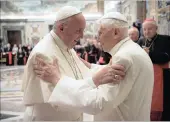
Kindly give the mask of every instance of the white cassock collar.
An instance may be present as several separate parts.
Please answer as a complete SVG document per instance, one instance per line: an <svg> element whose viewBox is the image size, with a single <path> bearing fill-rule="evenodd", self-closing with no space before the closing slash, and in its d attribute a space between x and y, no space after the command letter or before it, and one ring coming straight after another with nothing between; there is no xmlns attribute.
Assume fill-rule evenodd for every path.
<svg viewBox="0 0 170 122"><path fill-rule="evenodd" d="M123 44L129 40L131 39L128 37L126 37L126 38L122 40L113 47L109 52L110 55L114 56L119 49Z"/></svg>
<svg viewBox="0 0 170 122"><path fill-rule="evenodd" d="M61 50L67 51L68 49L68 48L60 38L55 34L53 30L51 30L50 33L52 37L54 40L54 41L58 46Z"/></svg>

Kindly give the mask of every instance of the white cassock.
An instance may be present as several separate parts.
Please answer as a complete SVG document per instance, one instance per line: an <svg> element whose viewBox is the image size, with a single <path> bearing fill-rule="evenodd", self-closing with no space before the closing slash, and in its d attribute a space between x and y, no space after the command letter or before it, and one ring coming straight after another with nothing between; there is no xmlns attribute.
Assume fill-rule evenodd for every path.
<svg viewBox="0 0 170 122"><path fill-rule="evenodd" d="M151 102L152 98L153 85L154 81L153 66L151 61L147 53L139 46L128 38L126 38L118 43L109 53L112 55L112 63L124 65L126 70L126 75L124 80L119 83L121 84L114 85L110 83L110 84L101 85L100 87L96 88L94 84L92 85L85 81L81 80L76 80L67 76L63 76L58 83L54 89L52 94L49 100L50 104L57 105L60 107L64 107L71 110L75 110L84 112L90 114L94 114L94 121L111 121L115 120L118 121L122 120L129 121L149 121L150 119ZM67 84L69 80L70 84Z"/></svg>
<svg viewBox="0 0 170 122"><path fill-rule="evenodd" d="M58 59L59 68L61 72L62 75L65 75L70 77L74 79L79 79L86 78L85 82L87 83L89 80L88 76L89 77L88 73L89 69L84 65L78 57L76 53L73 49L69 50L67 48L63 42L52 30L47 36L46 36L36 45L31 53L26 66L25 65L23 84L24 96L23 98L26 109L24 119L24 121L34 120L39 121L67 121L82 120L82 112L73 109L71 110L65 109L61 107L47 103L53 90L54 86L50 83L43 81L36 77L36 75L33 69L33 63L35 62L35 58L37 54L41 54L44 60L49 61L47 62L52 62L53 59L56 58ZM69 84L73 84L71 80L67 80L68 85ZM66 94L68 93L63 93Z"/></svg>

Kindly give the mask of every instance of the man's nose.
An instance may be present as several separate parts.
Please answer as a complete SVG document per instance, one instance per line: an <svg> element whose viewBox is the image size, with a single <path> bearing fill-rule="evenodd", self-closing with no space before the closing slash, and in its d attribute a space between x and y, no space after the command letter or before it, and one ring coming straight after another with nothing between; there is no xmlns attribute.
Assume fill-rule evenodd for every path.
<svg viewBox="0 0 170 122"><path fill-rule="evenodd" d="M144 32L147 34L150 32L147 30Z"/></svg>
<svg viewBox="0 0 170 122"><path fill-rule="evenodd" d="M80 34L80 38L83 38L84 34L83 30Z"/></svg>

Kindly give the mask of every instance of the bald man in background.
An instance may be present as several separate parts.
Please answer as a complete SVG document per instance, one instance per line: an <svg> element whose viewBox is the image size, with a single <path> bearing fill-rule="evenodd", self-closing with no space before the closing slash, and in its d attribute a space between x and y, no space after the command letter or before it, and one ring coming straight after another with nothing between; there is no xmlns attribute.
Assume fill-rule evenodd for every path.
<svg viewBox="0 0 170 122"><path fill-rule="evenodd" d="M24 117L24 121L82 121L82 112L73 109L69 109L64 107L60 107L56 105L52 105L49 103L47 103L52 93L55 86L54 84L46 82L46 80L41 80L38 78L33 70L33 64L36 63L36 59L37 55L41 57L44 61L52 63L53 59L57 57L61 75L68 76L77 80L82 80L79 82L84 82L89 83L89 85L94 84L98 86L99 85L111 82L117 82L116 75L118 78L119 72L117 74L115 69L114 71L114 66L107 66L94 75L95 77L100 76L100 79L96 80L92 80L91 74L92 74L91 70L86 66L84 64L77 55L75 51L72 49L81 38L83 38L83 34L86 24L85 19L81 12L77 9L73 7L69 6L65 6L58 11L56 20L54 24L53 30L44 37L34 48L30 55L26 67L25 65L23 84L24 97L23 99L26 109ZM67 80L67 84L72 84L71 80ZM52 74L52 70L47 70L50 75ZM120 65L116 65L118 70ZM55 59L53 64L57 64L56 63ZM61 93L56 95L61 96Z"/></svg>
<svg viewBox="0 0 170 122"><path fill-rule="evenodd" d="M131 40L135 42L136 44L138 42L139 38L139 32L137 28L133 27L128 30L128 34Z"/></svg>

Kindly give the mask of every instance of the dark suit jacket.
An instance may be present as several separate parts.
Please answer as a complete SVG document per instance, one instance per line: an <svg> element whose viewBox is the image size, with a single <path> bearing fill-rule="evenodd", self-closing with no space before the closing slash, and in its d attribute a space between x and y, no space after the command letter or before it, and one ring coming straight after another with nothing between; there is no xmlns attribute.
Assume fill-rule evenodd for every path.
<svg viewBox="0 0 170 122"><path fill-rule="evenodd" d="M158 64L162 64L166 63L170 61L170 36L166 35L157 35L157 36L152 45L150 49L149 55L153 63ZM138 41L138 43L141 47L145 45L145 43L146 39L144 38L140 38Z"/></svg>

